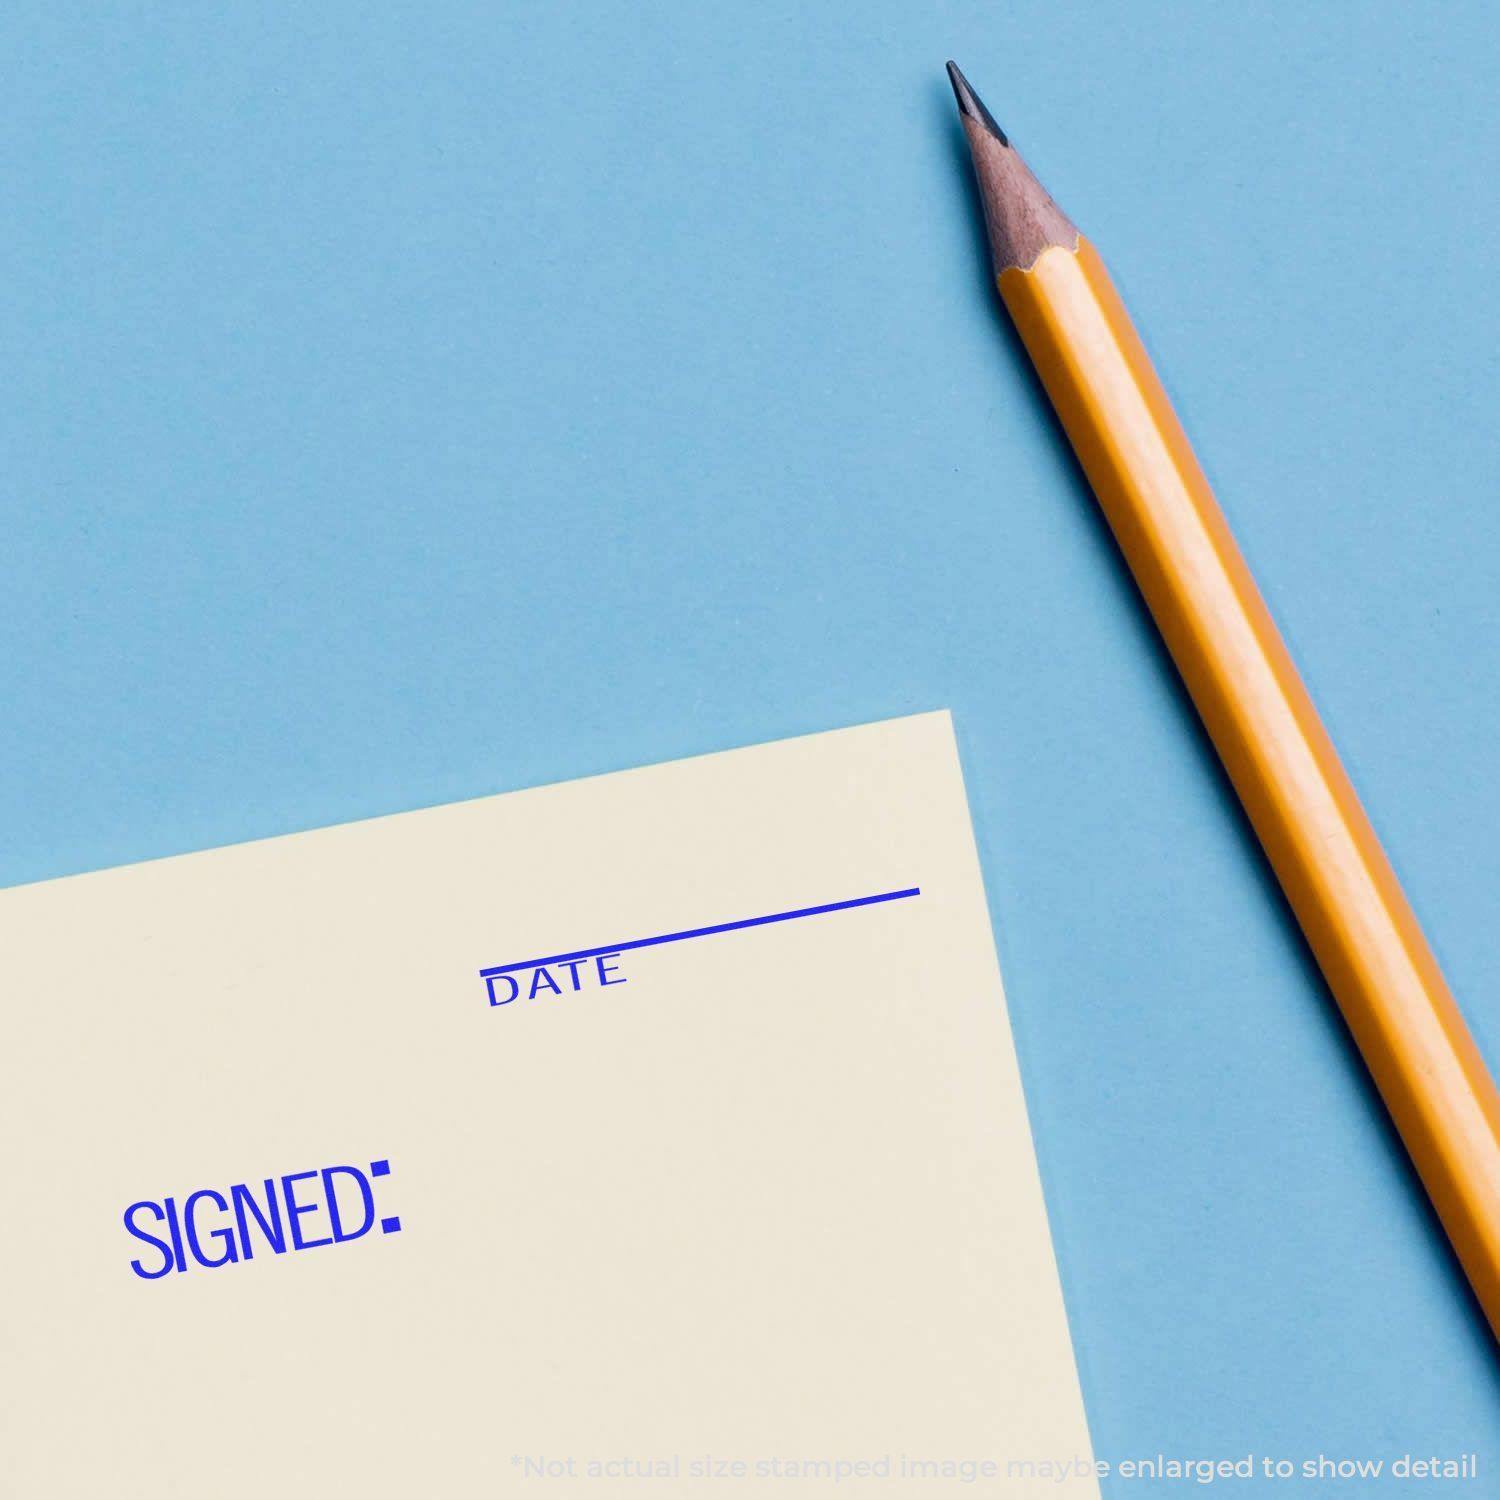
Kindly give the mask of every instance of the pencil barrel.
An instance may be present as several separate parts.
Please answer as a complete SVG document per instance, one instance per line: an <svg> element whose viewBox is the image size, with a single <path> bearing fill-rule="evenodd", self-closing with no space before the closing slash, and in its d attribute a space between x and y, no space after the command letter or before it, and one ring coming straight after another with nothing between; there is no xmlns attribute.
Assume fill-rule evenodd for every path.
<svg viewBox="0 0 1500 1500"><path fill-rule="evenodd" d="M1097 252L1081 236L1076 247L1048 248L1028 270L1008 269L999 278L1000 291L1150 609L1496 1336L1500 1338L1500 1102L1490 1075L1221 513L1128 315Z"/></svg>

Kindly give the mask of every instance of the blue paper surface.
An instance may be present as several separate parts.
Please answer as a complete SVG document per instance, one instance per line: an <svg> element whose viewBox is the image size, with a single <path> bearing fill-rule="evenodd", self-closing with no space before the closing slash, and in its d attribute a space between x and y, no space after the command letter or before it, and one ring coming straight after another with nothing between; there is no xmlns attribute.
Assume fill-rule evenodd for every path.
<svg viewBox="0 0 1500 1500"><path fill-rule="evenodd" d="M9 884L946 705L955 711L1093 1433L1100 1457L1461 1455L1500 1466L1500 1382L1492 1343L988 285L970 179L941 63L951 54L1110 264L1486 1054L1500 1057L1500 796L1493 781L1500 724L1500 315L1493 15L1485 4L940 4L475 4L263 6L12 5L1 20L0 334L6 493L0 585L0 881ZM1237 1493L1361 1493L1360 1485L1254 1479ZM1384 1480L1378 1493L1433 1493L1431 1482Z"/></svg>

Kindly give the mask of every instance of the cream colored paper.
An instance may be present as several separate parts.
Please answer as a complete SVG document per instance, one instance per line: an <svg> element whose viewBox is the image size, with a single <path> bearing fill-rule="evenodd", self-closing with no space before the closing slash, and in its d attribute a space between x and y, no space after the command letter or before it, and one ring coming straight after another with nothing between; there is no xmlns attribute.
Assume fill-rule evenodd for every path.
<svg viewBox="0 0 1500 1500"><path fill-rule="evenodd" d="M5 1217L0 1490L19 1497L675 1495L1097 1493L1095 1481L1017 1478L1090 1452L949 716L932 714L0 892ZM384 1158L391 1174L372 1180L377 1209L402 1227L338 1244L141 1279L129 1262L153 1255L121 1222L132 1202ZM608 985L490 1006L481 968L915 887L921 895L621 952Z"/></svg>

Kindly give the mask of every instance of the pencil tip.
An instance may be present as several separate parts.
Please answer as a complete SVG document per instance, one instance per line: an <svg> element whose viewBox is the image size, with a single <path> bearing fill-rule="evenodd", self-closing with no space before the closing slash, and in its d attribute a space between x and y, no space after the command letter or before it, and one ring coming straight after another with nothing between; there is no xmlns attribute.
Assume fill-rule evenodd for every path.
<svg viewBox="0 0 1500 1500"><path fill-rule="evenodd" d="M1051 199L970 86L955 63L949 62L947 66L972 158L997 275L1013 267L1027 271L1044 250L1052 246L1077 247L1078 229Z"/></svg>
<svg viewBox="0 0 1500 1500"><path fill-rule="evenodd" d="M1008 137L973 90L955 62L949 60L946 65L947 71L961 114L974 121L995 136L1001 145L1009 146Z"/></svg>

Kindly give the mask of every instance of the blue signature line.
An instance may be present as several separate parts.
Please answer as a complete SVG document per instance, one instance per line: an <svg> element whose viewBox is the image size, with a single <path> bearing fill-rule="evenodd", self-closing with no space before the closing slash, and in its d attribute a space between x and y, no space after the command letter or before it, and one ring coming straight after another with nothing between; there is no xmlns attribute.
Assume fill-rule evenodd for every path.
<svg viewBox="0 0 1500 1500"><path fill-rule="evenodd" d="M921 888L913 887L863 897L680 931L614 944L595 947L482 969L478 976L485 978L554 964L579 960L732 931L772 924L918 896Z"/></svg>

